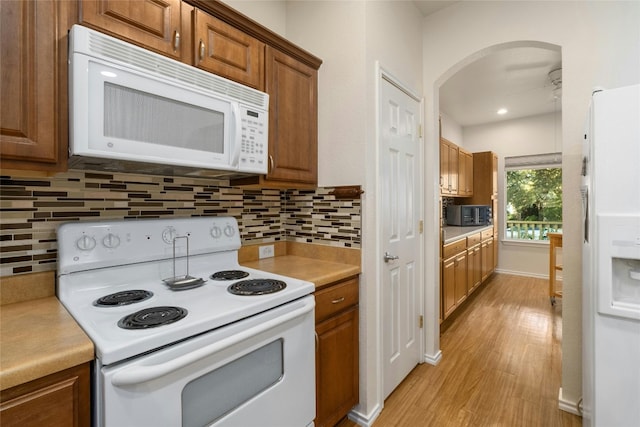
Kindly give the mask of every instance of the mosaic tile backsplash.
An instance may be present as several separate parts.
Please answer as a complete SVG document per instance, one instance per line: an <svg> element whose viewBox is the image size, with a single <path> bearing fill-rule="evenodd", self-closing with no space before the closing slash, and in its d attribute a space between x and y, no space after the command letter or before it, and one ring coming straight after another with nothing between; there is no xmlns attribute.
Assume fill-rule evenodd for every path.
<svg viewBox="0 0 640 427"><path fill-rule="evenodd" d="M337 200L330 194L331 188L320 188L313 190L274 190L268 189L252 190L228 186L228 181L214 181L207 179L77 171L70 172L44 178L0 177L0 276L51 270L55 270L57 257L56 230L59 224L70 221L202 216L233 216L238 220L243 244L264 243L287 240L345 247L360 248L361 200Z"/></svg>

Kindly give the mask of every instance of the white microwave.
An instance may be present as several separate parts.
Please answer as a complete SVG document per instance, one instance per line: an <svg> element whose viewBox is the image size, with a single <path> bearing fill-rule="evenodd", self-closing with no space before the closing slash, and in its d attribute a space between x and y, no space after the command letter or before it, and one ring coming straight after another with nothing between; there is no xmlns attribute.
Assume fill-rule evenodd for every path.
<svg viewBox="0 0 640 427"><path fill-rule="evenodd" d="M69 166L90 169L183 175L203 175L266 174L268 167L268 94L149 51L79 25L74 25L70 33L69 56L70 155Z"/></svg>

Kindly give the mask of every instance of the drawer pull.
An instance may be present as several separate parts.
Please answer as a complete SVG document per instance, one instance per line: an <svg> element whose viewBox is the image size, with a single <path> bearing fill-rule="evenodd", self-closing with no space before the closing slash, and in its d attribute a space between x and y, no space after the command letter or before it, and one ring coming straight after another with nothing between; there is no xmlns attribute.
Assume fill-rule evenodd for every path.
<svg viewBox="0 0 640 427"><path fill-rule="evenodd" d="M180 45L180 34L176 29L174 32L174 47L173 45L174 51L176 51L179 49Z"/></svg>
<svg viewBox="0 0 640 427"><path fill-rule="evenodd" d="M199 53L200 61L204 60L205 52L205 43L201 40L200 39L199 46Z"/></svg>
<svg viewBox="0 0 640 427"><path fill-rule="evenodd" d="M332 304L337 304L343 302L345 299L345 297L342 297L332 300Z"/></svg>

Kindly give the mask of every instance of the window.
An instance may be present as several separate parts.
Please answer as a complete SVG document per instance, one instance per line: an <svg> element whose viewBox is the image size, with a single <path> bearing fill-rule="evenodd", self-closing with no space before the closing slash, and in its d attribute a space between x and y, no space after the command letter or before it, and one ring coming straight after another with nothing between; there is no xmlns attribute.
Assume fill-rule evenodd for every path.
<svg viewBox="0 0 640 427"><path fill-rule="evenodd" d="M515 241L548 241L548 232L562 232L562 176L561 153L550 153L529 156L505 157L506 200L505 207L505 239Z"/></svg>

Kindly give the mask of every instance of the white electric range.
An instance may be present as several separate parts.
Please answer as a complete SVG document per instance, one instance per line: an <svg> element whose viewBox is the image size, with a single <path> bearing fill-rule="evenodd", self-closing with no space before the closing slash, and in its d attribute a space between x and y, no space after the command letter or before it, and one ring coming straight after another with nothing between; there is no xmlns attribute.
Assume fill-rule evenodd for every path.
<svg viewBox="0 0 640 427"><path fill-rule="evenodd" d="M238 264L239 231L236 219L228 217L199 217L193 218L66 223L58 228L59 267L57 291L59 299L94 342L96 354L94 378L94 421L97 426L179 426L311 426L315 415L314 297L312 283L243 267Z"/></svg>

